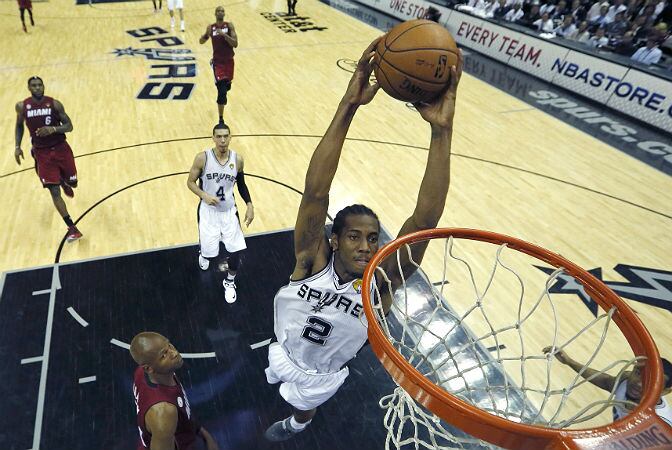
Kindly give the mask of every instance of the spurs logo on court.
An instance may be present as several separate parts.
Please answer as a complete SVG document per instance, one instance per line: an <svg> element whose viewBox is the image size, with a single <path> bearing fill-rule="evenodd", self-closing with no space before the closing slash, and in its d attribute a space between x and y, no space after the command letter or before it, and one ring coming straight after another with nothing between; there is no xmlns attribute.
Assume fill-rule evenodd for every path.
<svg viewBox="0 0 672 450"><path fill-rule="evenodd" d="M603 282L621 297L636 301L667 310L672 312L672 272L663 270L619 264L613 269L628 281L624 282L604 281L601 268L596 268L588 271L594 276ZM561 274L549 289L549 293L570 293L579 295L586 307L596 316L598 310L598 306L585 291L582 285L577 282L573 277ZM545 267L535 266L549 275L553 270Z"/></svg>
<svg viewBox="0 0 672 450"><path fill-rule="evenodd" d="M294 33L298 31L304 32L309 31L320 31L325 30L328 28L318 26L307 17L306 16L288 15L285 13L261 12L260 14L267 20L274 24L279 29L286 33Z"/></svg>
<svg viewBox="0 0 672 450"><path fill-rule="evenodd" d="M195 60L195 56L181 56L193 53L190 49L163 49L153 48L137 49L130 47L122 49L116 49L112 52L118 57L125 56L143 56L149 60L176 61L191 61Z"/></svg>
<svg viewBox="0 0 672 450"><path fill-rule="evenodd" d="M143 42L153 41L161 48L135 48L131 47L115 49L112 53L118 57L129 56L140 56L153 61L169 61L171 64L153 64L149 68L161 71L148 76L149 80L160 79L175 79L194 78L196 74L196 63L186 61L196 61L190 49L180 48L166 48L185 44L179 37L169 36L167 31L159 27L150 27L133 30L128 30L127 33ZM164 100L168 99L175 100L185 100L189 98L195 86L193 82L165 82L151 81L146 83L137 95L137 99Z"/></svg>

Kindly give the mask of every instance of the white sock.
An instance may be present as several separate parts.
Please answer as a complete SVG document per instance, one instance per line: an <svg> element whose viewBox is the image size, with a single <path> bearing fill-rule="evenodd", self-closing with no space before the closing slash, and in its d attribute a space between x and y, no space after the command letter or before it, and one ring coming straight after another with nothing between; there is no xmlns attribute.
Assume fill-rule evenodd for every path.
<svg viewBox="0 0 672 450"><path fill-rule="evenodd" d="M300 423L296 421L293 415L292 415L290 419L290 425L294 430L298 431L302 431L309 425L312 420L312 419L307 422L304 423Z"/></svg>
<svg viewBox="0 0 672 450"><path fill-rule="evenodd" d="M225 280L228 282L234 282L235 280L235 274L231 274L228 270L225 276Z"/></svg>
<svg viewBox="0 0 672 450"><path fill-rule="evenodd" d="M181 28L185 28L185 24L184 20L181 20L180 25L181 23Z"/></svg>

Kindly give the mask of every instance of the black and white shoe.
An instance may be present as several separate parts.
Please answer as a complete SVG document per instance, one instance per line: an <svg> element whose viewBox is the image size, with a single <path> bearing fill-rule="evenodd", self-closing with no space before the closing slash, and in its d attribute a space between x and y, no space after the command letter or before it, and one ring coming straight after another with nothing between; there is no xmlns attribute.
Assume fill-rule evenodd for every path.
<svg viewBox="0 0 672 450"><path fill-rule="evenodd" d="M276 422L267 429L264 434L265 438L270 441L275 442L279 442L287 440L291 438L303 430L296 430L291 427L290 421L291 417L289 417L281 421Z"/></svg>

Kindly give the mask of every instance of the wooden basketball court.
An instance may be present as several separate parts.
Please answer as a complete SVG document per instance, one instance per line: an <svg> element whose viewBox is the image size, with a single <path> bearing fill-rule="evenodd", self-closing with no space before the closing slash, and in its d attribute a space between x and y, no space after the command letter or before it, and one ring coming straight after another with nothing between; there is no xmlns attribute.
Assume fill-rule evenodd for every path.
<svg viewBox="0 0 672 450"><path fill-rule="evenodd" d="M195 197L186 186L187 173L196 153L210 146L210 132L217 119L216 92L209 64L211 45L197 43L207 24L214 21L215 2L185 0L186 33L171 30L165 3L161 14L153 14L151 1L75 5L65 0L33 4L36 26L22 33L15 2L0 2L0 25L4 33L0 66L3 82L0 122L5 155L0 161L0 210L4 211L4 231L0 240L0 271L49 265L58 257L65 262L198 242ZM641 291L659 299L659 307L625 297L651 332L663 357L672 359L671 309L672 253L672 182L670 176L465 73L460 86L454 136L450 193L440 226L487 229L521 238L557 252L587 269L600 268L603 281L639 284ZM226 19L234 22L239 37L235 77L224 116L234 136L230 147L244 155L256 217L246 233L269 232L293 227L309 157L327 126L351 75L336 63L344 59L355 60L380 31L315 0L302 0L296 5L303 22L286 21L284 1L255 0L225 2ZM414 110L380 92L371 104L361 108L352 125L331 193L330 214L354 202L370 205L390 232L396 233L413 209L427 154L429 127ZM85 238L61 247L65 227L32 169L27 130L22 147L27 158L19 168L13 158L15 103L29 95L25 81L35 74L44 79L45 94L61 100L75 127L67 136L75 154L80 182L74 198L65 201ZM618 265L656 270L652 284L624 276ZM563 306L560 313L589 320L592 312L578 300ZM613 359L623 358L623 342L616 337L606 343ZM582 361L589 349L576 349L572 356Z"/></svg>

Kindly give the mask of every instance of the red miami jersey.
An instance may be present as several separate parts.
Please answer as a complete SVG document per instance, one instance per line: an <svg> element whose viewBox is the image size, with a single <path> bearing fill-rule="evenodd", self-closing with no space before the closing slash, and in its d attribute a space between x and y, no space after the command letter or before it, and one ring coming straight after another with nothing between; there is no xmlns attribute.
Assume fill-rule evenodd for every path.
<svg viewBox="0 0 672 450"><path fill-rule="evenodd" d="M175 433L175 450L196 450L196 437L200 427L193 417L187 397L181 384L175 375L176 386L169 386L159 385L152 382L141 366L137 366L134 374L133 395L135 400L137 416L137 424L140 435L137 446L137 450L148 450L151 446L151 434L147 431L145 423L145 416L148 410L154 405L161 402L173 404L178 409L178 421Z"/></svg>
<svg viewBox="0 0 672 450"><path fill-rule="evenodd" d="M234 50L225 39L223 35L227 34L228 36L230 30L228 22L223 22L222 24L214 23L209 26L209 31L212 42L213 52L213 57L212 62L215 64L227 64L233 62Z"/></svg>
<svg viewBox="0 0 672 450"><path fill-rule="evenodd" d="M23 116L31 136L33 148L37 149L53 147L66 141L66 137L64 133L54 133L48 136L40 137L36 135L36 131L40 128L46 126L57 126L61 125L61 119L59 114L54 105L54 99L44 95L41 100L37 101L32 96L27 98L23 102Z"/></svg>

